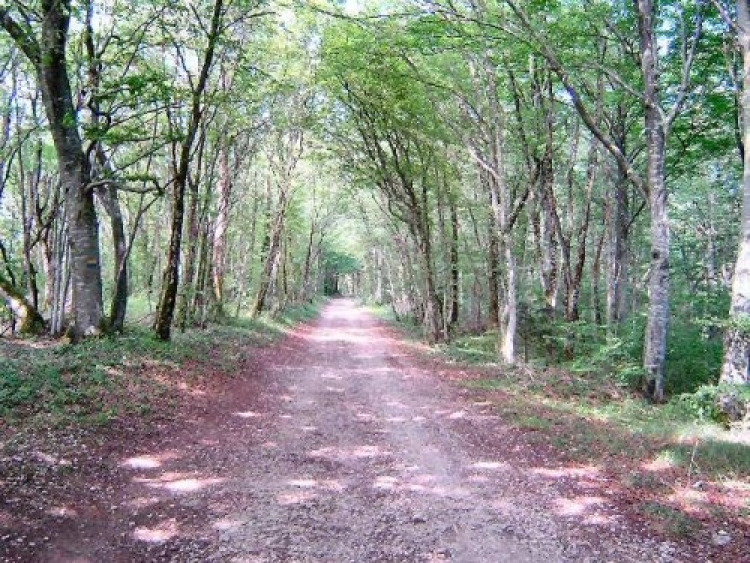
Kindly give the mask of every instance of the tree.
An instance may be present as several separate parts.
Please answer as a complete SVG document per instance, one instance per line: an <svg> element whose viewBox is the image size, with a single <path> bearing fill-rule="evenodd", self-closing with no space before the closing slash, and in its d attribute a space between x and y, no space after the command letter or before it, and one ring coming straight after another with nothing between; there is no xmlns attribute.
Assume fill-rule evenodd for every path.
<svg viewBox="0 0 750 563"><path fill-rule="evenodd" d="M172 208L171 231L165 270L163 275L162 290L154 326L154 330L159 340L169 340L171 336L171 328L177 299L180 271L186 190L193 148L203 114L203 98L208 82L218 41L222 32L222 24L225 10L223 0L215 0L206 37L206 47L197 79L194 83L191 76L190 110L175 164L172 191ZM185 61L181 52L184 46L175 44L178 54L184 65ZM184 68L185 72L190 76L190 68Z"/></svg>
<svg viewBox="0 0 750 563"><path fill-rule="evenodd" d="M703 17L700 2L694 14L695 23L692 34L687 32L685 18L677 25L682 27L682 43L680 49L682 66L680 79L669 101L671 105L667 110L661 92L664 88L661 77L655 3L651 0L634 0L639 42L638 56L641 68L642 90L638 90L623 80L618 79L618 84L637 97L643 105L647 153L646 177L641 177L609 135L597 124L581 93L581 88L564 65L548 39L542 36L525 11L515 0L506 0L524 30L532 34L538 49L562 83L585 124L615 159L619 168L632 182L636 183L647 198L651 215L650 238L649 307L645 334L643 363L646 374L647 391L658 403L664 400L664 380L670 307L669 290L670 250L665 165L667 142L675 121L683 108L690 90L691 71L702 30Z"/></svg>
<svg viewBox="0 0 750 563"><path fill-rule="evenodd" d="M750 3L746 0L738 0L736 4L736 24L732 22L726 10L719 6L725 17L736 31L739 45L742 55L743 70L742 74L740 127L742 134L743 173L741 186L742 198L742 215L739 248L736 261L732 286L732 297L729 315L729 325L725 334L724 357L721 373L721 381L725 383L750 384L750 154L750 111Z"/></svg>
<svg viewBox="0 0 750 563"><path fill-rule="evenodd" d="M40 30L35 34L32 19L20 7L21 21L8 8L0 7L0 19L4 28L34 67L44 103L56 154L66 210L70 259L73 316L70 331L73 338L101 334L104 328L101 266L97 215L94 204L89 165L86 158L78 122L78 108L74 102L68 71L66 48L71 15L71 2L67 0L41 0Z"/></svg>

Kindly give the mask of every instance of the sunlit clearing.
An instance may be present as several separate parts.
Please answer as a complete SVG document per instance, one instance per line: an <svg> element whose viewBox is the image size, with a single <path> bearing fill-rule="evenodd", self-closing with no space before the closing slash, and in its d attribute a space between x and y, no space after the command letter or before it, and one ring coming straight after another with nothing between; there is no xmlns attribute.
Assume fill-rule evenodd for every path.
<svg viewBox="0 0 750 563"><path fill-rule="evenodd" d="M495 461L479 461L469 466L474 469L485 470L500 470L509 469L510 467L507 463L503 462Z"/></svg>
<svg viewBox="0 0 750 563"><path fill-rule="evenodd" d="M135 529L132 536L137 540L150 543L163 543L178 535L179 531L177 524L174 520L169 520L163 522L152 528L140 527Z"/></svg>
<svg viewBox="0 0 750 563"><path fill-rule="evenodd" d="M554 501L558 508L556 512L562 516L579 516L596 506L606 504L606 499L600 497L580 496L572 499L558 499Z"/></svg>
<svg viewBox="0 0 750 563"><path fill-rule="evenodd" d="M531 472L537 475L544 477L556 479L569 477L572 478L594 477L600 475L600 469L594 466L585 466L581 467L568 467L552 469L548 468L535 468L531 469Z"/></svg>
<svg viewBox="0 0 750 563"><path fill-rule="evenodd" d="M235 416L245 419L256 418L258 418L262 416L262 414L255 412L251 411L248 411L244 412L240 412L234 413L234 417Z"/></svg>

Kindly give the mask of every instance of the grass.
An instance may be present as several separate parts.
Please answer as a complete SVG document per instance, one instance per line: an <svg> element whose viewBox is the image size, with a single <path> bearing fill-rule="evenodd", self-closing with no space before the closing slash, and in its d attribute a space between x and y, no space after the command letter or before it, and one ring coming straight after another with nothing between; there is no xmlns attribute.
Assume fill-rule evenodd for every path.
<svg viewBox="0 0 750 563"><path fill-rule="evenodd" d="M503 422L523 433L523 441L546 463L597 466L618 482L632 501L633 509L655 529L674 537L690 537L707 522L742 522L748 527L750 516L750 432L730 431L711 421L697 419L694 402L677 399L665 405L655 406L629 390L617 377L606 373L550 367L518 366L509 368L498 364L495 351L496 332L477 335L459 335L453 342L433 348L436 354L462 365L480 367L473 378L461 381L462 385L475 391L482 401L491 401ZM710 492L704 494L693 486L698 482L709 483Z"/></svg>
<svg viewBox="0 0 750 563"><path fill-rule="evenodd" d="M174 401L175 383L191 384L200 378L201 370L189 369L189 364L210 361L211 370L231 373L247 352L247 344L265 345L280 337L292 326L315 317L319 310L319 303L289 309L277 318L262 316L256 319L240 318L202 330L173 331L172 342L167 343L156 340L152 332L143 326L129 325L125 334L88 340L76 345L46 340L0 340L0 422L9 425L65 426L70 424L99 425L124 416L150 417Z"/></svg>
<svg viewBox="0 0 750 563"><path fill-rule="evenodd" d="M681 511L668 505L657 502L646 502L641 508L644 514L657 524L663 533L675 537L689 537L696 533L701 527L700 522Z"/></svg>

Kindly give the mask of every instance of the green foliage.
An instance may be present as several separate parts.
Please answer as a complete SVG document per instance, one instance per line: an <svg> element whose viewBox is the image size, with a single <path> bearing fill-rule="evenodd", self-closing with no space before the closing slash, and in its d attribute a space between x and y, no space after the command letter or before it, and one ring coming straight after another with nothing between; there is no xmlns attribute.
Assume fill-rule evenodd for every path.
<svg viewBox="0 0 750 563"><path fill-rule="evenodd" d="M45 425L51 423L68 424L75 421L86 423L101 423L130 414L138 416L165 415L162 404L155 408L154 402L174 392L170 385L170 379L176 376L185 379L197 377L183 372L181 368L185 363L213 358L212 366L234 374L237 360L243 356L235 348L245 349L249 344L264 345L281 336L288 327L310 320L318 314L321 301L297 307L292 307L274 319L265 317L255 320L238 320L226 325L213 326L207 330L193 330L175 334L172 343L167 343L154 339L150 329L129 327L125 335L84 341L76 345L38 342L38 346L0 342L0 355L5 356L0 372L0 418L21 420L42 417ZM164 378L153 376L160 371L164 372Z"/></svg>
<svg viewBox="0 0 750 563"><path fill-rule="evenodd" d="M739 412L750 413L750 387L746 386L723 385L703 385L693 392L689 393L683 393L674 399L674 403L692 417L700 421L716 422L724 424L731 422L727 412L726 401L730 400Z"/></svg>
<svg viewBox="0 0 750 563"><path fill-rule="evenodd" d="M471 364L482 363L489 363L497 361L497 347L498 335L497 331L491 331L478 335L464 335L456 337L445 349L446 353L451 357L457 360Z"/></svg>
<svg viewBox="0 0 750 563"><path fill-rule="evenodd" d="M644 371L641 365L640 350L640 335L634 331L629 331L624 336L608 336L605 341L594 345L590 354L577 357L570 366L575 372L594 373L607 376L620 387L631 390L637 390L643 382Z"/></svg>
<svg viewBox="0 0 750 563"><path fill-rule="evenodd" d="M658 502L648 502L643 505L641 509L652 520L657 522L658 527L672 536L683 537L688 537L696 533L700 528L700 522L677 509L666 504Z"/></svg>
<svg viewBox="0 0 750 563"><path fill-rule="evenodd" d="M331 249L326 249L324 252L324 262L326 271L336 275L341 275L352 274L361 270L361 264L354 256Z"/></svg>
<svg viewBox="0 0 750 563"><path fill-rule="evenodd" d="M719 335L712 335L709 330L697 323L686 321L678 317L673 319L668 341L667 364L665 382L665 389L670 394L689 393L705 385L717 382L721 367L723 348L722 340Z"/></svg>

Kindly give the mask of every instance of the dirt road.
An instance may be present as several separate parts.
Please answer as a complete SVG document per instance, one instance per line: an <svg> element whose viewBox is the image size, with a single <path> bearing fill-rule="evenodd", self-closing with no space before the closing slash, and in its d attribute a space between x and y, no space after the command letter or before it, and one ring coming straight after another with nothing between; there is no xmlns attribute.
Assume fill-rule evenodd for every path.
<svg viewBox="0 0 750 563"><path fill-rule="evenodd" d="M434 370L390 330L346 299L327 304L320 319L259 354L246 374L239 374L229 388L218 390L209 407L193 414L176 428L155 429L153 442L133 444L124 454L117 448L101 462L102 481L113 486L91 482L92 491L102 488L95 503L50 507L58 512L49 534L17 560L72 563L132 561L295 562L336 563L453 561L470 563L592 561L692 561L679 547L644 538L618 515L605 478L589 467L531 467L515 460L520 446L493 413L491 406L474 400Z"/></svg>

